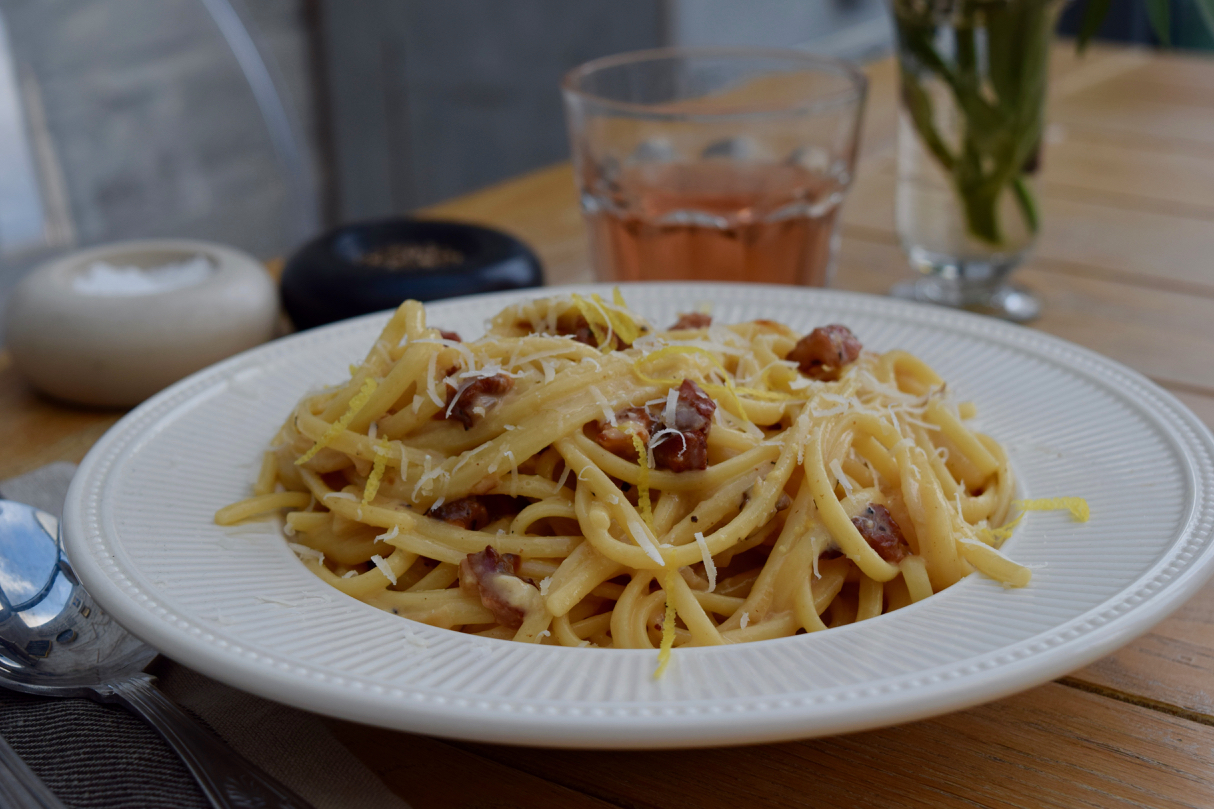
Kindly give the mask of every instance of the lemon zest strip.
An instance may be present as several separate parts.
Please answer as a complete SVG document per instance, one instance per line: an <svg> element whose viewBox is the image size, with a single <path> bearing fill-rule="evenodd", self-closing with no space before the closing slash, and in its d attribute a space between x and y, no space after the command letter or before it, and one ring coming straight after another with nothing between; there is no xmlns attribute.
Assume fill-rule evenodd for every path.
<svg viewBox="0 0 1214 809"><path fill-rule="evenodd" d="M1084 523L1090 520L1090 510L1087 501L1080 497L1060 497L1058 498L1048 498L1024 500L1013 500L1012 504L1025 512L1036 511L1069 510L1073 519L1078 522Z"/></svg>
<svg viewBox="0 0 1214 809"><path fill-rule="evenodd" d="M662 637L658 659L658 665L654 673L654 680L661 678L670 662L675 634L676 609L673 601L671 576L678 575L676 570L669 570L663 577L663 586L666 596L666 607L662 630Z"/></svg>
<svg viewBox="0 0 1214 809"><path fill-rule="evenodd" d="M318 441L303 455L296 459L295 465L299 466L310 460L323 448L333 441L343 432L358 413L367 403L379 384L374 379L368 378L358 393L351 399L346 413L330 426Z"/></svg>
<svg viewBox="0 0 1214 809"><path fill-rule="evenodd" d="M385 469L388 455L390 451L390 445L386 439L382 439L374 449L375 457L372 469L366 483L362 500L362 505L367 505L372 502L378 491Z"/></svg>
<svg viewBox="0 0 1214 809"><path fill-rule="evenodd" d="M608 353L611 349L608 340L614 330L610 320L601 308L594 306L581 295L575 293L571 296L582 317L586 320L598 347L604 353Z"/></svg>
<svg viewBox="0 0 1214 809"><path fill-rule="evenodd" d="M631 345L643 332L640 326L631 315L611 309L597 293L591 297L601 304L615 331L626 345ZM627 310L627 306L617 286L613 292L613 302L615 306Z"/></svg>
<svg viewBox="0 0 1214 809"><path fill-rule="evenodd" d="M663 356L690 354L705 356L725 378L725 386L709 383L700 385L707 392L721 397L726 396L731 399L737 414L744 422L749 423L749 419L746 414L731 377L729 373L710 351L696 346L674 345L662 348L635 361L633 365L634 372L641 380L650 384L672 386L680 384L680 380L672 378L662 379L651 377L645 374L641 368L642 364Z"/></svg>
<svg viewBox="0 0 1214 809"><path fill-rule="evenodd" d="M980 530L980 537L989 545L996 547L1004 542L1012 536L1014 530L1023 519L1027 512L1023 512L1013 520L999 527L987 527Z"/></svg>

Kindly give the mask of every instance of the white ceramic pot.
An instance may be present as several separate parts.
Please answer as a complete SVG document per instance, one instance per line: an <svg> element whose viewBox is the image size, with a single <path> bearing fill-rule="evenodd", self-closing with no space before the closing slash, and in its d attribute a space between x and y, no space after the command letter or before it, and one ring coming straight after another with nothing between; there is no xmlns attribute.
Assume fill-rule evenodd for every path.
<svg viewBox="0 0 1214 809"><path fill-rule="evenodd" d="M189 240L149 240L118 243L73 253L38 267L15 288L7 307L6 345L18 369L41 391L56 398L89 405L126 406L137 404L167 385L217 361L268 340L274 335L278 309L276 286L259 261L243 252L213 243ZM96 294L83 291L81 280L98 261L117 267L155 268L196 258L202 255L213 268L203 279L184 287L134 294Z"/></svg>

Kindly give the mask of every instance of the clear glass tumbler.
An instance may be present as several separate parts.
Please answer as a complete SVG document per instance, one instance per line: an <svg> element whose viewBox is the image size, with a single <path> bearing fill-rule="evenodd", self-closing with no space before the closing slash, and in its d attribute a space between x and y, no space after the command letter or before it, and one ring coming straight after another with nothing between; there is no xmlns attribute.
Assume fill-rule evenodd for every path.
<svg viewBox="0 0 1214 809"><path fill-rule="evenodd" d="M945 4L906 0L892 0L898 47L901 104L898 140L897 231L912 266L922 274L918 280L894 288L897 296L965 308L1023 323L1038 316L1041 304L1031 292L1009 283L1009 277L1030 253L1040 228L1036 181L1040 161L1049 58L1061 0L959 0Z"/></svg>
<svg viewBox="0 0 1214 809"><path fill-rule="evenodd" d="M564 78L563 86L574 164L597 278L607 281L662 280L746 281L824 286L830 281L836 242L836 217L853 175L866 85L865 76L848 64L796 51L661 49L602 58L577 67Z"/></svg>

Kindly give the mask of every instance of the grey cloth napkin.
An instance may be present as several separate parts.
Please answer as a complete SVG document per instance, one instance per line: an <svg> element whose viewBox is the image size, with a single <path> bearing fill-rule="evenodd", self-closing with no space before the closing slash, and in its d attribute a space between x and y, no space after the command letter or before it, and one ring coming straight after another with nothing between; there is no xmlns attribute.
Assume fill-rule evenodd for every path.
<svg viewBox="0 0 1214 809"><path fill-rule="evenodd" d="M0 733L66 805L75 809L203 809L209 805L180 761L152 729L124 710L83 700L41 698L0 689ZM239 752L320 809L409 809L404 803L334 737L318 716L237 691L161 656L151 668L164 692ZM29 504L59 516L75 464L54 463L20 477L0 482L0 496Z"/></svg>

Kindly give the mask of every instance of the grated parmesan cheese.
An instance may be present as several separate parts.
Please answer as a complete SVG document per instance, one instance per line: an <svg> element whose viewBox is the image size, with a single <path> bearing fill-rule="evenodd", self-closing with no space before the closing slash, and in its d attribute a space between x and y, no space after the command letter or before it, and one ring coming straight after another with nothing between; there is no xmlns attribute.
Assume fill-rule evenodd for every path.
<svg viewBox="0 0 1214 809"><path fill-rule="evenodd" d="M420 477L411 494L411 499L416 503L419 491L427 495L433 488L430 484L435 480L441 476L449 479L451 474L440 466L430 470L431 456L426 455L424 461L424 471L422 476ZM490 472L495 471L491 467Z"/></svg>
<svg viewBox="0 0 1214 809"><path fill-rule="evenodd" d="M511 496L517 496L517 491L519 480L519 475L517 463L513 451L508 450L503 453L504 457L508 458L511 464L510 475L511 473L511 488L510 492Z"/></svg>
<svg viewBox="0 0 1214 809"><path fill-rule="evenodd" d="M713 592L716 586L717 570L704 536L702 532L695 532L695 540L700 549L709 584L707 592Z"/></svg>
<svg viewBox="0 0 1214 809"><path fill-rule="evenodd" d="M359 575L357 570L349 570L340 578L345 579L349 579Z"/></svg>
<svg viewBox="0 0 1214 809"><path fill-rule="evenodd" d="M895 429L900 435L903 434L901 424L897 417L892 405L886 407Z"/></svg>
<svg viewBox="0 0 1214 809"><path fill-rule="evenodd" d="M551 583L552 576L548 576L539 581L539 591L542 596L547 596Z"/></svg>
<svg viewBox="0 0 1214 809"><path fill-rule="evenodd" d="M651 559L661 566L665 566L665 562L657 548L656 542L646 524L636 517L635 513L630 508L626 508L625 520L627 529L634 540Z"/></svg>
<svg viewBox="0 0 1214 809"><path fill-rule="evenodd" d="M676 418L677 401L679 393L678 389L672 386L668 393L665 401L664 416L664 421L668 428L674 428L677 423Z"/></svg>
<svg viewBox="0 0 1214 809"><path fill-rule="evenodd" d="M462 453L461 457L452 470L451 474L457 473L462 467L469 460L476 454L490 446L492 442L487 441L473 449Z"/></svg>
<svg viewBox="0 0 1214 809"><path fill-rule="evenodd" d="M687 445L686 436L680 431L672 427L668 427L654 433L651 437L649 442L650 456L650 466L656 466L652 461L652 450L663 443L668 438L672 436L678 437L682 443L682 451L686 451Z"/></svg>
<svg viewBox="0 0 1214 809"><path fill-rule="evenodd" d="M836 458L831 460L830 465L830 470L835 477L837 481L843 488L847 497L852 495L854 487L854 483L848 475L843 471L840 460Z"/></svg>
<svg viewBox="0 0 1214 809"><path fill-rule="evenodd" d="M296 555L302 559L314 559L323 565L324 559L324 554L317 550L296 542L288 542L288 547L297 554Z"/></svg>
<svg viewBox="0 0 1214 809"><path fill-rule="evenodd" d="M744 629L748 626L749 622L749 612L743 612L740 618L740 628Z"/></svg>
<svg viewBox="0 0 1214 809"><path fill-rule="evenodd" d="M380 556L377 554L371 556L371 560L374 564L383 574L393 586L397 584L397 578L390 565Z"/></svg>
<svg viewBox="0 0 1214 809"><path fill-rule="evenodd" d="M597 386L591 384L588 388L602 409L604 419L613 427L617 427L618 425L615 415L610 403Z"/></svg>
<svg viewBox="0 0 1214 809"><path fill-rule="evenodd" d="M427 368L427 394L437 407L443 407L444 403L438 395L437 370L437 352L433 352L430 357Z"/></svg>

